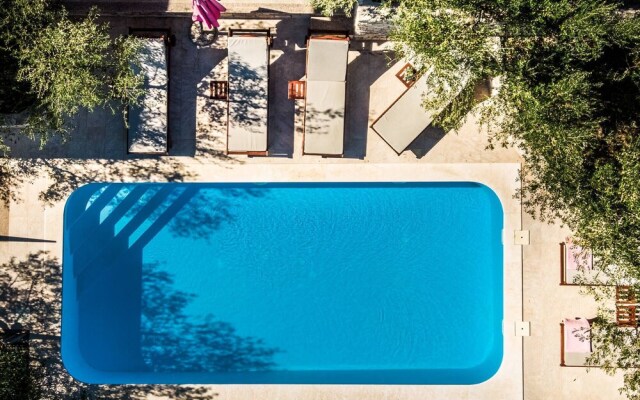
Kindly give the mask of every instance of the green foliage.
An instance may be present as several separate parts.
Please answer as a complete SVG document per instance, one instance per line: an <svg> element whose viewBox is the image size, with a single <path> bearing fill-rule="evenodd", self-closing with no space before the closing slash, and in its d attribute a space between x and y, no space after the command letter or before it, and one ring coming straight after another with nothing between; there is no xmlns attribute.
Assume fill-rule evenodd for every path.
<svg viewBox="0 0 640 400"><path fill-rule="evenodd" d="M319 11L326 16L332 16L339 11L344 12L347 16L351 16L353 9L357 3L357 0L311 0L311 4L313 8Z"/></svg>
<svg viewBox="0 0 640 400"><path fill-rule="evenodd" d="M394 37L398 55L409 59L423 72L429 72L437 88L436 99L424 105L431 106L447 99L446 88L460 85L460 65L469 72L471 86L488 76L501 76L501 85L497 95L482 104L479 110L484 122L492 127L493 144L518 143L525 155L525 181L522 194L526 208L540 217L563 219L584 243L599 253L613 254L612 246L630 272L640 271L638 210L640 210L638 121L640 112L640 18L623 16L616 11L619 4L595 0L564 1L424 0L407 0L399 3L395 13ZM474 103L467 88L440 117L446 128L456 128Z"/></svg>
<svg viewBox="0 0 640 400"><path fill-rule="evenodd" d="M18 81L17 76L19 64L15 51L26 43L30 42L32 37L41 27L51 23L56 16L59 9L55 3L44 0L0 0L0 64L2 68L2 74L0 74L0 113L10 113L20 111L33 102L34 98L29 92L29 87L27 83Z"/></svg>
<svg viewBox="0 0 640 400"><path fill-rule="evenodd" d="M435 95L425 96L425 107L434 107L447 101L450 96L446 89L461 84L460 66L467 70L470 78L468 86L436 120L447 129L457 128L473 106L491 133L491 145L518 145L524 155L522 190L520 194L525 209L537 218L553 220L559 219L571 229L578 243L597 254L596 267L607 272L614 283L639 281L640 272L640 16L621 13L619 2L596 0L401 0L394 12L394 38L398 56L409 58L436 86ZM640 359L636 332L611 323L615 314L610 310L602 315L600 327L593 330L594 342L602 345L594 356L611 374L623 367L625 382L621 391L633 399L640 399ZM487 76L500 77L500 86L489 100L476 106L468 89ZM596 289L591 291L602 304L612 301L610 297Z"/></svg>
<svg viewBox="0 0 640 400"><path fill-rule="evenodd" d="M602 315L592 323L590 333L593 352L588 361L591 365L596 365L608 372L612 373L620 369L624 370L623 386L620 390L621 394L625 395L629 400L636 400L640 399L640 370L638 362L638 355L640 352L640 338L637 328L625 327L620 327L607 319L608 315ZM607 314L613 312L613 310L602 310Z"/></svg>
<svg viewBox="0 0 640 400"><path fill-rule="evenodd" d="M473 98L473 87L499 72L499 57L498 30L494 24L486 23L480 13L472 7L452 8L448 3L456 2L424 0L400 1L397 7L387 4L393 15L394 28L392 34L397 56L410 60L421 73L428 73L428 83L436 90L435 95L425 99L425 108L438 109L455 97L454 102L436 122L448 129L457 127L474 103ZM454 96L462 84L467 88L460 96ZM466 74L466 81L460 78Z"/></svg>
<svg viewBox="0 0 640 400"><path fill-rule="evenodd" d="M3 101L0 105L0 112L16 112L28 106L29 115L24 133L32 137L38 135L43 146L52 134L66 133L69 129L69 120L81 108L92 110L97 107L111 106L113 100L117 100L123 105L135 103L141 94L141 76L136 75L130 65L136 62L135 54L139 43L133 38L111 38L106 24L98 23L95 9L85 19L78 21L69 20L65 11L46 0L2 0L2 9L0 16L0 56L7 64L7 72L3 77Z"/></svg>

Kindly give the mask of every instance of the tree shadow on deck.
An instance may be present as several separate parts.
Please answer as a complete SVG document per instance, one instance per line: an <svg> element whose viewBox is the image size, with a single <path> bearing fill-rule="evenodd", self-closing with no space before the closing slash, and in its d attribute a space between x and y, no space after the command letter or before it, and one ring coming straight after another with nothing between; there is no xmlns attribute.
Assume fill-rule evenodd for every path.
<svg viewBox="0 0 640 400"><path fill-rule="evenodd" d="M113 102L107 108L90 111L83 109L69 121L72 131L69 135L53 137L42 149L38 138L29 138L21 134L19 121L0 131L1 140L9 147L8 157L0 158L0 200L20 200L15 188L41 177L47 178L53 183L40 194L40 200L48 205L64 199L76 188L86 183L97 181L117 182L122 181L161 181L172 182L190 180L197 178L178 157L126 154L127 146L126 125L122 108ZM170 156L194 156L197 147L199 159L209 163L222 164L241 163L242 161L226 155L217 142L212 145L209 140L211 134L200 135L196 133L197 120L203 111L197 109L197 103L203 96L202 86L208 83L207 74L226 57L226 50L210 48L196 48L186 36L192 21L185 19L168 18L155 20L155 28L170 28L178 40L177 46L171 47L171 56L169 106L169 135L171 142ZM127 34L129 27L146 27L150 22L143 18L104 18L112 24L113 33ZM109 107L117 111L113 114Z"/></svg>
<svg viewBox="0 0 640 400"><path fill-rule="evenodd" d="M393 54L387 51L377 51L371 50L372 42L364 42L354 41L350 47L360 53L348 64L347 93L347 116L345 138L345 157L360 159L365 159L367 146L367 138L369 131L369 116L371 93L371 85L388 70Z"/></svg>
<svg viewBox="0 0 640 400"><path fill-rule="evenodd" d="M18 159L4 158L0 159L0 201L22 201L15 189L40 177L46 177L51 183L39 193L39 200L46 205L51 205L67 198L74 190L83 185L94 182L120 182L131 181L162 182L180 182L197 178L196 174L188 170L183 163L176 159L155 157L141 160L125 160L103 159L92 160L80 159L56 159L36 158Z"/></svg>

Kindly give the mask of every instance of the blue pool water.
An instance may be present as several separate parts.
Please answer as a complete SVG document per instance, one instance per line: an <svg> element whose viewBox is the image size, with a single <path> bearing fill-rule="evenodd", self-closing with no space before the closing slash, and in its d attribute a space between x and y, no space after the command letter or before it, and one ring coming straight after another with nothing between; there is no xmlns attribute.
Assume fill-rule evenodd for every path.
<svg viewBox="0 0 640 400"><path fill-rule="evenodd" d="M286 184L171 184L90 184L75 191L67 201L64 218L62 354L66 368L79 380L94 383L333 383L356 384L472 384L487 380L498 370L502 359L503 275L502 206L490 188L476 183Z"/></svg>

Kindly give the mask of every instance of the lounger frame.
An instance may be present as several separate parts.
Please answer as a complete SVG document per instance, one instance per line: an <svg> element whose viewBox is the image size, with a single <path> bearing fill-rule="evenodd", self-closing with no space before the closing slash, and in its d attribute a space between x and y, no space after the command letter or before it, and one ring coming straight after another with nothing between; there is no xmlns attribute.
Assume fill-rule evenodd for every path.
<svg viewBox="0 0 640 400"><path fill-rule="evenodd" d="M563 286L615 286L608 284L580 284L572 282L567 282L566 270L566 266L567 246L565 242L560 242L560 285ZM592 260L593 265L593 253L590 256Z"/></svg>
<svg viewBox="0 0 640 400"><path fill-rule="evenodd" d="M407 89L411 87L417 80L419 77L419 75L414 77L413 80L409 81L404 78L404 74L410 69L408 68L414 68L412 64L410 63L406 63L395 75L398 80L399 80L404 84Z"/></svg>
<svg viewBox="0 0 640 400"><path fill-rule="evenodd" d="M560 322L560 367L567 367L590 368L596 368L600 366L594 365L567 365L565 361L565 340L564 338L565 334L564 329L565 329L564 322ZM595 318L590 319L586 319L588 320L590 326L595 319Z"/></svg>
<svg viewBox="0 0 640 400"><path fill-rule="evenodd" d="M163 153L149 153L137 152L131 153L129 150L129 134L130 128L127 122L127 125L125 141L126 145L126 154L137 155L168 155L169 150L172 146L172 137L170 133L170 117L169 108L171 88L171 70L170 66L171 54L170 48L175 44L175 38L171 33L171 29L161 28L129 28L129 36L132 36L142 38L162 38L164 41L166 49L167 65L167 75L168 79L167 84L167 97L166 112L167 134L167 150ZM128 121L128 117L130 106L127 105L125 118Z"/></svg>
<svg viewBox="0 0 640 400"><path fill-rule="evenodd" d="M313 37L319 39L344 40L350 40L350 30L329 30L309 29L305 37L305 41L308 45L309 40Z"/></svg>
<svg viewBox="0 0 640 400"><path fill-rule="evenodd" d="M560 345L560 352L561 356L560 365L561 367L576 368L602 368L602 365L567 365L565 361L564 342L564 324L562 321L560 324L560 338L561 336ZM595 318L586 319L590 325L595 321ZM632 365L625 368L640 368L640 365ZM636 327L632 327L621 325L621 328L636 329Z"/></svg>
<svg viewBox="0 0 640 400"><path fill-rule="evenodd" d="M254 29L230 28L228 31L228 37L239 36L258 37L265 36L267 43L267 48L269 53L267 63L267 85L269 84L270 78L270 50L273 45L273 39L270 29ZM226 99L227 105L227 142L225 152L229 154L246 155L250 157L255 156L268 156L269 138L269 99L268 101L269 93L267 91L267 150L263 151L230 151L228 147L229 127L230 118L229 113L229 109L230 95L228 90L227 93ZM227 88L230 88L229 76L227 76Z"/></svg>
<svg viewBox="0 0 640 400"><path fill-rule="evenodd" d="M273 37L271 36L271 32L270 28L264 29L253 29L233 28L228 29L228 37L237 36L246 36L253 37L266 36L269 49L273 46Z"/></svg>
<svg viewBox="0 0 640 400"><path fill-rule="evenodd" d="M370 125L370 128L399 156L407 149L405 148L400 152L396 151L394 147L374 128L374 125L403 97L412 86L417 82L421 75L416 76L414 80L408 84L404 80L400 78L400 74L410 67L414 66L410 63L406 63L395 75L401 82L405 87L402 93L382 112L380 114Z"/></svg>
<svg viewBox="0 0 640 400"><path fill-rule="evenodd" d="M308 75L309 44L311 39L338 40L350 42L350 34L349 30L313 30L311 28L305 38L307 49L305 57L305 76ZM307 153L304 146L306 134L307 93L305 82L303 118L303 129L302 152L303 155L315 155L327 158L342 158L344 155L344 141L346 130L346 110L348 106L347 102L348 98L346 89L348 72L348 63L347 61L345 81L345 114L343 124L343 154L337 154Z"/></svg>
<svg viewBox="0 0 640 400"><path fill-rule="evenodd" d="M368 126L390 147L398 155L400 155L409 148L412 143L428 128L433 125L434 122L464 90L469 87L470 72L461 64L458 71L461 75L460 82L455 87L451 87L446 90L451 90L450 97L438 108L434 110L426 110L421 106L424 101L422 97L426 94L433 93L434 89L430 85L428 77L433 73L433 67L431 67L421 73L415 70L416 76L411 81L404 79L403 75L409 68L414 66L410 63L406 63L395 75L405 87L404 91ZM418 132L412 138L407 135L400 135L404 140L396 144L397 148L389 142L390 134L386 139L382 132L375 128L375 125L384 117L402 100L407 96L408 92L414 89L422 92L417 92L421 97L419 108L427 117L428 123ZM413 134L414 130L423 125L414 125L407 131ZM422 79L426 79L422 84L425 88L414 88ZM405 146L401 150L400 146ZM411 140L407 142L404 139Z"/></svg>

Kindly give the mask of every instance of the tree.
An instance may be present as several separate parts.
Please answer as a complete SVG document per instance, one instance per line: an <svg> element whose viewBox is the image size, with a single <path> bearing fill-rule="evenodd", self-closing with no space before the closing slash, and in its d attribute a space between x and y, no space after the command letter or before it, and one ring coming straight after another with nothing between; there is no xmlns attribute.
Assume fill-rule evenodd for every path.
<svg viewBox="0 0 640 400"><path fill-rule="evenodd" d="M472 107L491 132L490 145L519 146L524 154L523 181L520 197L527 212L544 220L560 220L572 230L577 244L590 249L597 256L595 267L606 272L614 283L640 281L640 14L624 12L622 3L611 0L401 0L385 4L391 8L394 25L392 35L397 56L409 58L421 73L430 70L429 81L438 88L435 100L424 103L427 108L447 100L446 86L452 87L460 82L460 65L469 73L469 85L435 121L446 129L457 128ZM633 399L640 399L640 380L637 332L616 326L606 304L612 294L595 287L591 292L602 305L601 324L593 328L592 337L602 350L594 353L593 361L602 362L611 374L622 368L626 380L621 391ZM489 100L475 106L470 95L473 85L487 77L500 77L501 84Z"/></svg>
<svg viewBox="0 0 640 400"><path fill-rule="evenodd" d="M34 35L38 28L50 24L55 13L47 10L47 3L43 1L28 2L24 0L0 0L0 58L0 63L2 70L0 77L0 113L11 113L21 111L35 99L29 92L29 88L27 84L18 80L17 75L20 66L18 60L16 51Z"/></svg>
<svg viewBox="0 0 640 400"><path fill-rule="evenodd" d="M332 16L338 11L344 12L347 16L351 16L352 11L354 7L357 3L357 0L311 0L311 4L315 9L319 11L323 14L328 16Z"/></svg>
<svg viewBox="0 0 640 400"><path fill-rule="evenodd" d="M593 352L588 361L592 365L598 365L607 372L611 373L621 369L624 371L624 383L620 390L621 393L626 395L630 400L635 400L639 399L640 365L638 362L638 355L640 351L640 338L637 327L621 327L611 321L608 317L613 310L606 310L606 315L600 314L591 325L589 333L592 343Z"/></svg>
<svg viewBox="0 0 640 400"><path fill-rule="evenodd" d="M0 113L14 113L26 110L28 115L24 133L32 137L39 135L42 146L52 134L67 133L70 127L69 121L80 108L91 109L113 105L116 99L118 106L135 103L141 93L141 76L136 75L131 67L136 61L137 41L132 38L117 37L112 39L108 32L108 25L97 22L97 11L93 9L85 19L78 21L71 21L63 8L53 1L45 0L0 0L0 57L3 67L0 90Z"/></svg>

